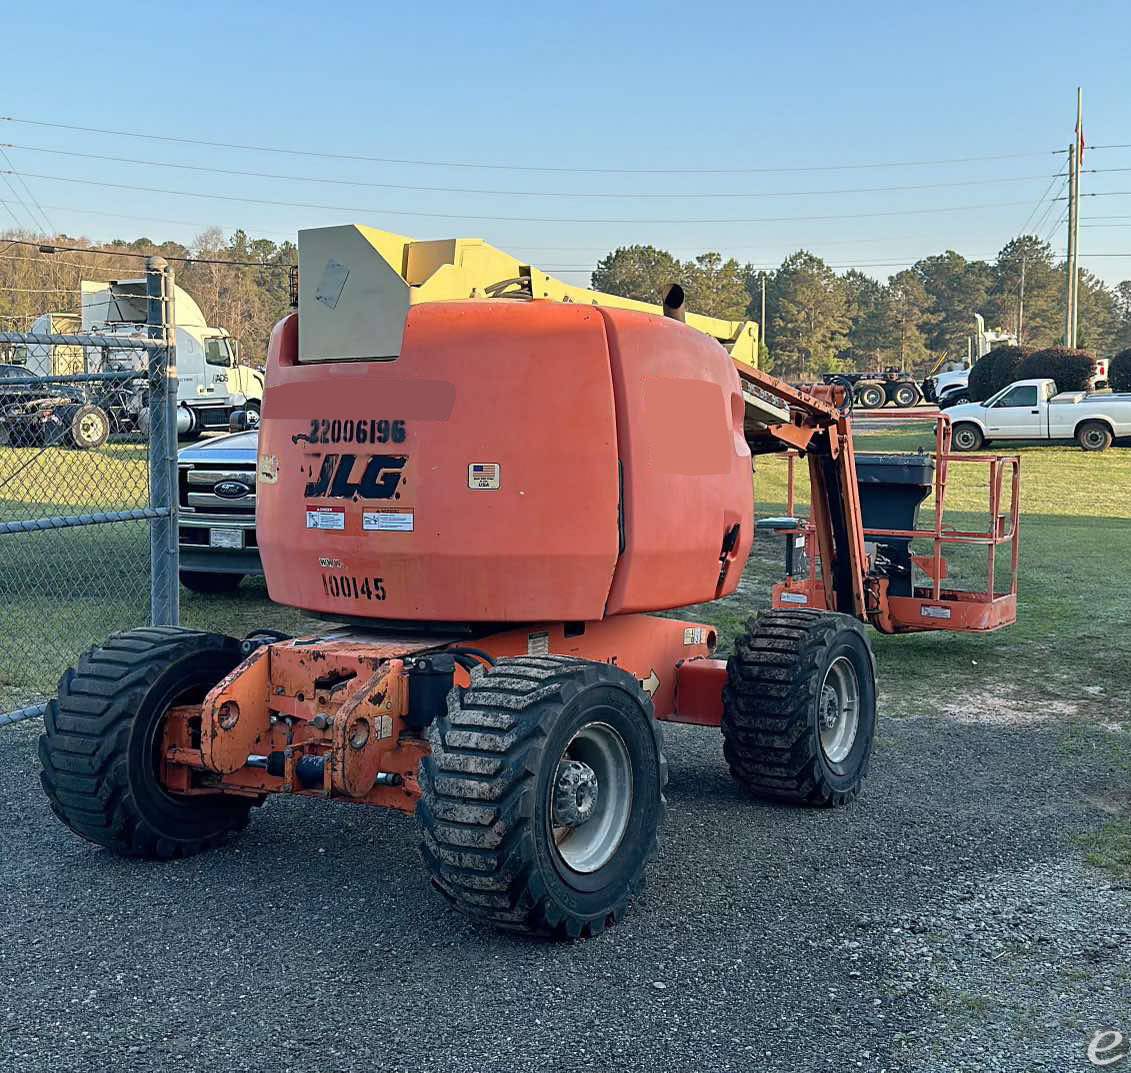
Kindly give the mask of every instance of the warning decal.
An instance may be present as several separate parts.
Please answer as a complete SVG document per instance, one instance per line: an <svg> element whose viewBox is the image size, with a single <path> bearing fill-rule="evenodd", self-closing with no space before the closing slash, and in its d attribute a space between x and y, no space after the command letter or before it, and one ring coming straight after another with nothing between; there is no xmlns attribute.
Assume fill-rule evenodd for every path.
<svg viewBox="0 0 1131 1073"><path fill-rule="evenodd" d="M310 529L331 530L345 530L345 509L321 508L307 508L306 513L306 528Z"/></svg>
<svg viewBox="0 0 1131 1073"><path fill-rule="evenodd" d="M363 516L363 531L412 532L414 528L414 512L410 510L388 510L364 511Z"/></svg>

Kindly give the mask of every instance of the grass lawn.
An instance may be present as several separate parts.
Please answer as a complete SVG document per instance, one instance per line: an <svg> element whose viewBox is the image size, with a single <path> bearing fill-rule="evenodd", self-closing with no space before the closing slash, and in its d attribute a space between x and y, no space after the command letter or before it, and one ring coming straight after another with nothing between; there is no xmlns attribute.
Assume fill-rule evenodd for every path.
<svg viewBox="0 0 1131 1073"><path fill-rule="evenodd" d="M1061 725L1065 750L1085 750L1100 771L1123 781L1131 770L1131 707L1131 451L1119 448L1088 455L1076 447L1021 447L1022 507L1019 622L990 636L931 634L889 637L873 633L885 717L991 707L1004 718L1047 718ZM144 622L147 608L147 529L141 522L0 537L0 711L48 695L59 673L80 651L112 630ZM147 462L140 447L113 446L93 454L53 449L28 466L29 450L0 449L0 520L144 504ZM207 597L181 591L184 624L240 634L264 625L297 633L307 622L300 613L270 604L263 582L246 582L235 597ZM718 626L724 650L749 614L768 605L769 587L781 573L781 540L767 538L756 547L737 595L683 613ZM953 466L948 499L956 524L984 526L986 518L986 467L965 463ZM1131 873L1131 825L1124 819L1126 802L1114 802L1111 827L1086 848L1092 861ZM927 425L857 433L858 451L911 451L932 445ZM785 461L759 459L756 484L760 517L785 512ZM798 466L798 503L806 503L805 466Z"/></svg>

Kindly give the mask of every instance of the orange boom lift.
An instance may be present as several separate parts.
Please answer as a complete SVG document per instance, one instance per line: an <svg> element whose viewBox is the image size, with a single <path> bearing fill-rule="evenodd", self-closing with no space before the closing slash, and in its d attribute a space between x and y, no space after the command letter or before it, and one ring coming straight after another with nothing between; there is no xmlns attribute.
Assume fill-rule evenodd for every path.
<svg viewBox="0 0 1131 1073"><path fill-rule="evenodd" d="M721 727L727 764L752 794L810 805L841 805L857 795L869 764L876 718L874 662L864 623L886 631L997 628L1015 617L1017 470L990 459L1000 507L1002 474L1013 473L1012 510L985 534L943 532L948 436L940 425L934 529L866 532L843 387L794 388L762 372L683 316L681 292L673 287L661 317L603 299L537 300L529 269L469 297L419 302L413 289L460 263L460 255L356 227L300 233L300 309L277 324L270 345L257 477L259 540L271 599L312 612L333 624L302 639L260 630L243 640L179 628L145 628L114 635L65 675L42 737L43 783L56 814L78 834L124 855L169 858L206 849L246 824L251 806L280 793L380 805L417 815L423 856L434 885L459 911L502 927L573 938L596 934L622 917L658 844L667 770L659 724L667 721ZM716 659L712 625L651 614L733 594L755 537L751 455L787 449L804 454L810 469L812 517L792 535L807 544L808 571L775 589L775 609L750 622L727 661ZM954 539L1012 546L1013 583L1004 594L948 591L942 545ZM932 555L914 558L929 583L893 598L880 547L917 538L934 540Z"/></svg>

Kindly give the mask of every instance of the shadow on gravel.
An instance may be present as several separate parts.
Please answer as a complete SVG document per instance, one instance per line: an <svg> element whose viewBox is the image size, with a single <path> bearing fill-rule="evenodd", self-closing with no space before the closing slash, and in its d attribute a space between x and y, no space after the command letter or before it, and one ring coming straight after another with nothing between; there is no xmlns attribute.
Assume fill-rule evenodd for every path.
<svg viewBox="0 0 1131 1073"><path fill-rule="evenodd" d="M728 778L715 731L676 727L665 730L671 770L667 835L647 892L621 927L585 945L555 946L481 931L454 914L430 891L417 856L413 820L352 807L278 800L257 813L247 834L211 855L164 865L120 861L77 840L55 822L38 792L31 728L0 733L0 852L4 881L0 889L0 1024L5 1070L89 1070L97 1055L127 1069L241 1070L647 1070L972 1069L1063 1069L1079 1065L1092 1029L1127 1026L1131 986L1117 951L1129 941L1127 892L1082 864L1074 839L1103 818L1092 801L1127 789L1125 769L1064 748L1059 726L986 726L922 717L883 722L871 779L859 803L838 812L798 811L749 801Z"/></svg>

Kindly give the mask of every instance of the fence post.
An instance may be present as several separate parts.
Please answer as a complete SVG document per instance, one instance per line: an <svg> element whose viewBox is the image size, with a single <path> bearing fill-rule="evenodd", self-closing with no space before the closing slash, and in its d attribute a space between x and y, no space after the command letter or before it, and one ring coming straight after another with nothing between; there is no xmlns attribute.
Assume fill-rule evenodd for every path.
<svg viewBox="0 0 1131 1073"><path fill-rule="evenodd" d="M174 274L164 257L152 256L146 262L148 336L163 341L164 349L149 354L147 360L149 403L149 440L148 451L150 506L168 511L150 523L150 620L152 625L177 625L179 621L178 538L177 511L177 391L174 293Z"/></svg>

